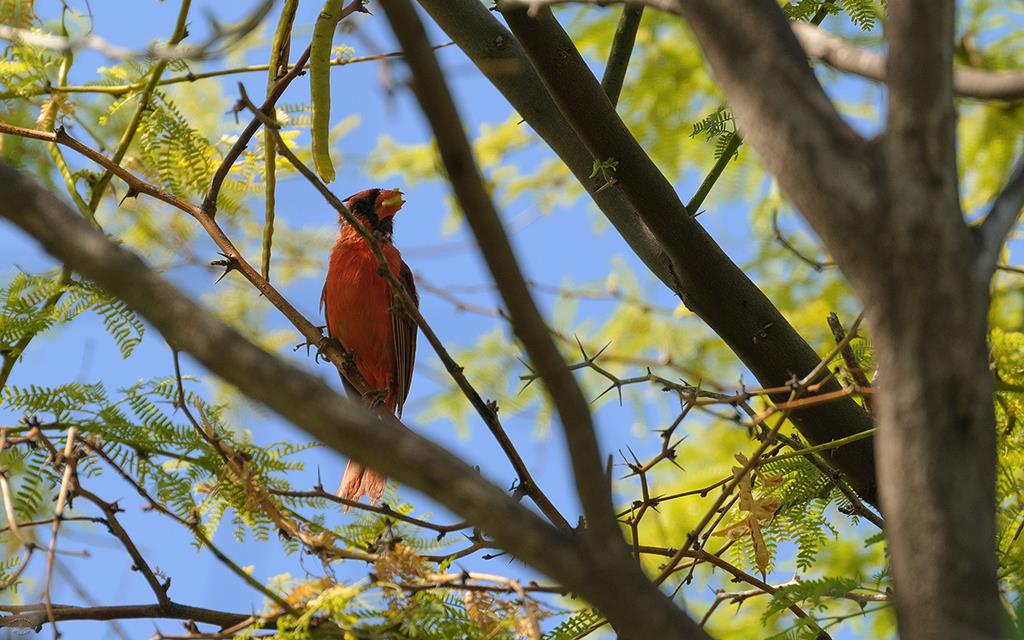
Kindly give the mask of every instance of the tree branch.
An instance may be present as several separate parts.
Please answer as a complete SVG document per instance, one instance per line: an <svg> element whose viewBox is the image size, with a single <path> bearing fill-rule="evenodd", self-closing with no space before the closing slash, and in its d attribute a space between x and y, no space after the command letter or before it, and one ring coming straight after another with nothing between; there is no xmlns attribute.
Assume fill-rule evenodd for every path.
<svg viewBox="0 0 1024 640"><path fill-rule="evenodd" d="M625 5L623 9L611 47L601 84L613 107L617 104L621 91L634 45L637 31L639 27L643 13L643 5Z"/></svg>
<svg viewBox="0 0 1024 640"><path fill-rule="evenodd" d="M156 597L160 606L167 606L171 604L167 591L170 583L165 584L161 583L143 555L136 546L130 536L120 523L116 516L119 509L117 505L105 501L76 483L75 491L80 496L97 506L104 514L105 522L110 533L119 540L131 558L133 563L132 567L141 573Z"/></svg>
<svg viewBox="0 0 1024 640"><path fill-rule="evenodd" d="M880 82L886 82L886 60L878 53L858 47L842 38L831 34L824 30L803 22L792 22L791 26L807 55L820 60L838 70L851 73ZM971 67L960 66L953 69L953 89L957 96L984 99L1018 100L1024 97L1024 71L996 71Z"/></svg>
<svg viewBox="0 0 1024 640"><path fill-rule="evenodd" d="M1016 163L1005 184L993 202L991 207L978 228L981 239L981 246L979 258L979 268L983 270L983 274L986 279L992 275L997 266L1003 245L1016 224L1024 206L1024 155Z"/></svg>
<svg viewBox="0 0 1024 640"><path fill-rule="evenodd" d="M952 70L954 27L954 0L898 0L891 3L886 19L885 34L890 53L886 59L887 95L886 129L881 142L886 164L886 178L894 196L890 211L883 212L885 216L903 224L930 216L938 216L958 225L963 225L959 202L955 147L955 114L953 102Z"/></svg>
<svg viewBox="0 0 1024 640"><path fill-rule="evenodd" d="M223 182L226 178L232 167L260 127L261 121L254 117L242 132L215 172L202 204L202 211L213 218L217 208L216 201ZM309 58L312 44L309 44L289 71L275 83L268 93L259 109L265 114L272 114L274 107L292 80L302 73ZM341 10L339 21L356 12L365 12L364 4L365 0L353 0Z"/></svg>
<svg viewBox="0 0 1024 640"><path fill-rule="evenodd" d="M527 286L498 214L485 188L462 124L443 75L412 5L405 0L393 0L383 5L399 42L408 55L406 59L413 73L413 87L422 109L434 132L447 174L503 300L508 308L511 324L534 368L540 373L561 421L572 460L577 488L588 522L588 529L595 531L611 555L625 550L612 508L610 487L588 404L555 344Z"/></svg>
<svg viewBox="0 0 1024 640"><path fill-rule="evenodd" d="M484 184L451 94L416 12L410 0L389 0L383 6L413 74L413 88L425 116L433 130L447 174L510 315L512 327L541 378L558 413L571 456L576 488L588 520L586 529L578 531L580 541L596 573L619 588L601 593L601 599L593 601L622 633L639 637L704 637L693 621L650 583L629 554L612 508L610 487L588 403L557 348L533 300L497 212Z"/></svg>
<svg viewBox="0 0 1024 640"><path fill-rule="evenodd" d="M260 349L174 288L134 255L99 233L54 196L5 165L0 165L0 213L39 241L44 248L139 312L176 348L189 353L210 370L252 398L263 403L328 446L392 476L474 522L506 550L606 612L612 622L637 637L688 638L706 637L693 631L695 625L635 569L632 576L612 572L599 560L583 556L578 541L549 525L498 488L482 479L477 471L441 447L388 419L340 397L318 378Z"/></svg>
<svg viewBox="0 0 1024 640"><path fill-rule="evenodd" d="M151 604L85 607L57 604L52 607L54 617L58 621L87 620L97 620L150 619L159 618L185 620L225 627L231 626L248 620L258 623L251 615L226 612L169 602L165 604L155 603ZM0 605L0 611L7 612L7 616L0 616L0 628L39 628L46 620L45 604L33 604L31 605ZM274 623L265 623L268 628L275 628Z"/></svg>
<svg viewBox="0 0 1024 640"><path fill-rule="evenodd" d="M615 186L604 190L621 195L656 237L662 251L661 262L670 269L670 286L739 356L764 386L784 386L794 372L811 370L820 359L764 295L726 255L703 228L693 219L672 187L623 124L598 83L564 31L546 8L532 18L526 9L505 9L504 15L563 114L589 150L590 166L593 159L616 159ZM855 402L849 400L794 412L793 421L811 443L818 444L864 431L872 426L870 419ZM863 443L833 453L831 460L849 477L851 485L867 501L875 504L874 469L870 443ZM448 34L461 45L460 35L452 29ZM771 74L762 70L762 77L776 83ZM817 188L821 182L817 177L812 185ZM779 108L785 101L780 95Z"/></svg>

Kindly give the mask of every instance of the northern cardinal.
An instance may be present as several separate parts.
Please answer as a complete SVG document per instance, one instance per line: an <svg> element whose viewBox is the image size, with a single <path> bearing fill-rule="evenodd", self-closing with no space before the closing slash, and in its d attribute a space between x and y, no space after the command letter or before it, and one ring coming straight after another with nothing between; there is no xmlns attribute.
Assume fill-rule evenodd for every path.
<svg viewBox="0 0 1024 640"><path fill-rule="evenodd" d="M354 357L357 369L369 386L384 397L377 409L401 416L402 408L409 391L414 364L417 326L394 299L388 280L378 272L378 264L367 243L352 226L340 219L340 230L332 251L321 301L329 335L339 340ZM418 300L413 275L392 242L393 219L404 203L401 191L375 188L362 191L347 198L345 204L367 229L375 233L388 266L418 305ZM349 459L338 492L339 497L356 500L366 495L373 504L382 496L387 480L386 476ZM353 386L342 377L349 394L358 397Z"/></svg>

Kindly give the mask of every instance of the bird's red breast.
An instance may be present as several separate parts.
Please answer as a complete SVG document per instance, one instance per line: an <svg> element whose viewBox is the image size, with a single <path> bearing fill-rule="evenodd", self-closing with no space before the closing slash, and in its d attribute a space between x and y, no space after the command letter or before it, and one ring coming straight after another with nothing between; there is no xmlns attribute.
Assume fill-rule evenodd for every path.
<svg viewBox="0 0 1024 640"><path fill-rule="evenodd" d="M333 248L322 298L329 335L339 340L354 356L357 369L371 388L379 391L388 389L385 405L390 412L400 413L409 389L415 352L416 326L394 299L388 281L378 273L378 264L365 240L349 224L343 224ZM392 218L402 205L401 192L375 189L362 192L349 198L347 204L366 226L378 233L381 249L389 268L415 300L416 292L411 272L391 242Z"/></svg>

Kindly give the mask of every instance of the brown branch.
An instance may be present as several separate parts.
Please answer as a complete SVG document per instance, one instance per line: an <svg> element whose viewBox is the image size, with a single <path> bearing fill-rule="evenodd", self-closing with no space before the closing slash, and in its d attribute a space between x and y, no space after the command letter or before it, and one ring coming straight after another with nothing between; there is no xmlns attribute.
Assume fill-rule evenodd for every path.
<svg viewBox="0 0 1024 640"><path fill-rule="evenodd" d="M261 119L254 117L240 134L237 140L225 156L215 172L202 204L202 211L213 219L217 209L216 201L222 185L232 167L260 127ZM310 55L312 43L304 51L288 73L279 79L269 91L264 101L260 106L262 114L271 115L276 104L292 80L302 73ZM353 0L340 11L339 22L355 12L366 12L364 6L365 0Z"/></svg>
<svg viewBox="0 0 1024 640"><path fill-rule="evenodd" d="M285 497L327 500L350 508L354 508L381 515L419 527L432 530L438 533L440 538L449 533L466 529L473 525L464 521L446 525L437 524L394 511L385 502L378 506L344 498L326 491L321 486L311 490L302 491L270 489L271 494Z"/></svg>
<svg viewBox="0 0 1024 640"><path fill-rule="evenodd" d="M164 605L159 603L148 604L86 607L57 604L52 605L52 614L56 621L90 620L98 621L111 620L167 618L168 619L186 620L225 627L254 619L251 615L226 612L170 602ZM46 604L30 604L28 605L0 605L0 611L9 613L5 616L0 616L0 628L15 628L38 629L47 619ZM263 628L275 628L275 622L269 621L260 623L257 619L254 623Z"/></svg>
<svg viewBox="0 0 1024 640"><path fill-rule="evenodd" d="M847 368L854 381L860 387L869 389L872 385L859 361L853 351L848 342L841 353ZM846 332L838 315L833 312L827 317L827 321L837 344L844 343L846 336Z"/></svg>
<svg viewBox="0 0 1024 640"><path fill-rule="evenodd" d="M94 229L50 193L5 166L0 166L0 214L40 241L45 248L136 310L170 341L245 394L263 403L330 447L390 475L413 488L425 492L456 513L462 515L493 537L498 545L587 600L599 605L615 598L605 606L625 619L649 608L629 606L662 599L641 576L642 583L618 583L594 578L602 568L582 556L578 541L551 526L484 479L474 469L439 446L336 394L322 380L260 349L192 301L148 268L141 260ZM660 638L683 638L677 618ZM654 617L646 617L637 624L649 624Z"/></svg>
<svg viewBox="0 0 1024 640"><path fill-rule="evenodd" d="M261 511L278 529L280 533L301 543L309 553L323 560L336 559L350 559L372 562L376 556L340 548L333 543L339 536L322 527L316 535L286 516L285 509L273 495L261 478L253 474L251 466L242 453L235 449L223 438L218 435L205 413L200 412L198 421L190 409L184 389L178 351L173 351L174 370L178 394L177 404L197 433L202 438L220 455L230 481L241 485L248 500Z"/></svg>
<svg viewBox="0 0 1024 640"><path fill-rule="evenodd" d="M611 106L591 71L559 24L545 7L532 18L525 8L511 8L502 12L562 113L590 152L591 158L616 160L614 191L621 193L660 242L663 263L670 268L672 287L686 304L718 333L765 386L784 385L794 371L810 370L820 359L765 296L729 258L689 213L671 184L663 176ZM828 200L829 206L841 211L840 197L826 184L836 176L818 175L838 168L807 160L835 146L842 148L841 165L853 160L861 141L837 116L811 73L778 7L772 1L756 0L761 10L752 12L745 1L728 12L725 40L748 43L741 51L722 54L730 60L733 54L756 58L749 63L758 71L744 72L742 80L754 75L759 82L770 78L775 89L770 102L771 125L758 120L745 123L747 140L760 142L759 134L769 136L775 161L791 156L804 193ZM821 443L871 428L870 419L856 403L848 401L793 413L794 423L811 443ZM848 476L852 485L868 502L875 502L873 457L869 446L838 450L834 461ZM757 15L775 11L806 75L798 72L790 79L784 55L791 50L779 42L763 51L762 21ZM821 149L797 149L812 124L827 119L841 131L835 136L806 140ZM809 104L802 107L778 88L779 82L794 82L807 90ZM701 2L686 2L685 12L705 5ZM839 187L848 188L849 183L836 179ZM797 115L803 107L807 111L801 119ZM855 197L863 197L864 191L857 189ZM738 115L743 111L730 101ZM815 96L827 102L818 105Z"/></svg>
<svg viewBox="0 0 1024 640"><path fill-rule="evenodd" d="M239 85L242 96L241 102L265 124L267 130L275 140L277 149L293 166L357 232L367 244L402 311L411 317L423 333L450 375L487 426L517 473L520 490L530 497L551 522L566 529L570 528L569 524L534 480L528 468L502 426L497 414L497 404L483 400L464 374L464 368L457 363L420 312L417 304L411 297L406 288L388 266L379 244L378 238L357 219L340 199L332 193L322 180L291 151L280 135L274 122L255 109L245 94L244 88Z"/></svg>
<svg viewBox="0 0 1024 640"><path fill-rule="evenodd" d="M413 88L425 116L434 132L447 175L509 313L513 330L523 345L532 367L539 372L561 422L570 453L577 491L587 518L587 529L595 534L594 540L611 556L625 555L625 548L612 510L610 481L605 475L603 460L588 404L557 348L528 288L499 216L486 189L446 82L418 17L408 0L392 0L383 5L401 47L409 54L406 59L413 75Z"/></svg>
<svg viewBox="0 0 1024 640"><path fill-rule="evenodd" d="M187 519L175 513L153 497L146 488L105 452L101 446L87 438L83 444L116 471L121 478L134 489L137 494L146 501L145 507L166 516L190 530L200 543L205 547L223 564L245 582L287 612L294 613L294 608L280 596L262 584L214 545L203 529L197 516Z"/></svg>
<svg viewBox="0 0 1024 640"><path fill-rule="evenodd" d="M801 22L792 22L791 26L798 40L808 56L819 60L838 70L855 74L879 82L886 82L886 61L881 54L857 46L820 28ZM959 66L953 70L953 89L957 96L988 99L1018 100L1024 97L1024 71L996 71L971 67Z"/></svg>
<svg viewBox="0 0 1024 640"><path fill-rule="evenodd" d="M133 561L133 568L141 573L156 597L160 606L168 606L171 602L167 592L170 583L161 583L145 558L134 543L130 536L117 519L116 514L120 508L116 505L103 500L90 491L76 484L75 489L77 494L95 505L104 513L105 521L111 534L119 540Z"/></svg>
<svg viewBox="0 0 1024 640"><path fill-rule="evenodd" d="M750 584L765 593L772 594L776 593L779 588L771 585L740 569L716 555L699 549L693 556L698 559L705 561L726 571L736 579ZM807 625L818 633L815 640L831 640L831 636L819 627L813 617L809 616L798 604L794 603L787 607L799 618L805 620Z"/></svg>
<svg viewBox="0 0 1024 640"><path fill-rule="evenodd" d="M339 371L362 395L371 391L355 365L354 359L340 343L323 335L322 331L308 320L248 263L214 219L203 212L202 208L141 179L113 162L105 156L70 136L63 127L52 133L23 128L0 122L0 134L7 134L61 144L74 150L107 169L126 183L129 187L128 196L145 194L172 206L192 216L204 229L225 257L226 269L238 271L274 306L290 321L311 346L316 347L319 355L333 364Z"/></svg>
<svg viewBox="0 0 1024 640"><path fill-rule="evenodd" d="M143 88L138 97L138 101L127 126L123 132L113 152L112 165L120 165L131 145L146 112L150 108L149 101L158 83L160 78L170 62L170 59L161 59L156 62ZM177 45L188 35L187 24L188 15L191 5L191 0L182 0L172 36L168 41L168 45L173 46ZM95 212L101 201L112 176L117 173L108 167L92 187L92 193L88 205L90 211Z"/></svg>
<svg viewBox="0 0 1024 640"><path fill-rule="evenodd" d="M779 216L777 210L772 210L771 223L774 236L781 246L801 261L808 265L817 272L821 272L836 265L832 261L823 261L815 259L806 255L792 244L783 233L779 224Z"/></svg>
<svg viewBox="0 0 1024 640"><path fill-rule="evenodd" d="M1021 157L1014 166L1004 185L994 200L988 212L978 228L982 244L979 260L979 268L983 269L983 275L990 274L992 270L999 268L998 263L1004 243L1011 233L1019 218L1024 204L1024 157Z"/></svg>
<svg viewBox="0 0 1024 640"><path fill-rule="evenodd" d="M50 623L55 640L60 637L52 607L52 579L58 540L64 511L73 492L76 470L77 458L75 447L77 430L74 426L67 431L65 447L62 456L54 460L54 464L63 463L63 469L55 506L50 545L47 551L47 562L44 586L44 599L47 617Z"/></svg>
<svg viewBox="0 0 1024 640"><path fill-rule="evenodd" d="M91 93L121 96L130 92L142 90L145 85L144 81L131 84L113 85L88 85L42 86L23 91L0 92L0 100L4 100L62 93ZM246 73L265 72L270 69L270 64L260 64L198 72L191 72L159 80L156 86L164 86L173 84L192 83L202 80ZM404 56L404 52L396 51L364 56L347 57L339 56L331 59L329 63L331 67L338 67L390 59ZM441 49L452 45L454 43L448 42L435 45L435 49ZM304 70L309 70L306 63Z"/></svg>

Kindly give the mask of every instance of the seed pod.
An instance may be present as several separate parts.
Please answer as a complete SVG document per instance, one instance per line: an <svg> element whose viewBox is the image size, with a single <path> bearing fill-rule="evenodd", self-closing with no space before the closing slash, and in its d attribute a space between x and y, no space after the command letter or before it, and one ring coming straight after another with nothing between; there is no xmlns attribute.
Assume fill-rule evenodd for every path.
<svg viewBox="0 0 1024 640"><path fill-rule="evenodd" d="M330 58L335 30L341 16L342 0L326 0L315 24L311 44L309 77L312 106L312 120L311 131L314 166L319 176L327 183L331 183L336 175L330 156L329 148L330 110Z"/></svg>

